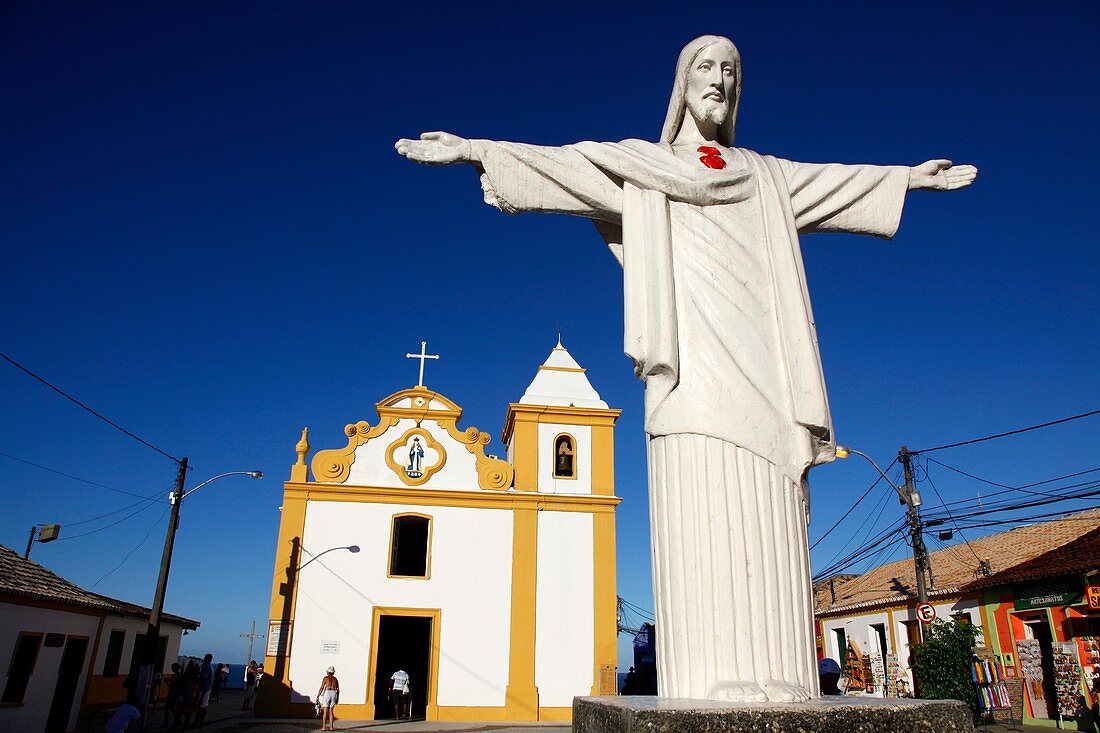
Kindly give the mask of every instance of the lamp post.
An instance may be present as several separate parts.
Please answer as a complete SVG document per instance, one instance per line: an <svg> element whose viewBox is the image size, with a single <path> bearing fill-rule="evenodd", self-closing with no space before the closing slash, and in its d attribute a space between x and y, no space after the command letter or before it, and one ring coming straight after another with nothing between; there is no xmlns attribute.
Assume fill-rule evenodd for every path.
<svg viewBox="0 0 1100 733"><path fill-rule="evenodd" d="M870 463L887 483L897 492L902 503L906 505L914 558L918 603L923 604L928 600L925 572L928 566L927 553L923 540L922 525L919 508L922 503L920 495L914 488L910 459L912 455L904 446L899 454L899 459L903 464L906 482L904 487L896 486L870 456L863 452L840 445L836 445L836 454L838 458L846 458L851 454L859 455Z"/></svg>
<svg viewBox="0 0 1100 733"><path fill-rule="evenodd" d="M327 549L316 555L312 555L310 559L298 566L299 572L305 567L322 556L330 552L338 550L347 550L353 554L360 552L360 547L357 545L351 545L347 546L340 546Z"/></svg>
<svg viewBox="0 0 1100 733"><path fill-rule="evenodd" d="M28 559L34 542L46 543L57 539L62 525L56 524L47 525L41 524L32 525L24 557Z"/></svg>
<svg viewBox="0 0 1100 733"><path fill-rule="evenodd" d="M210 483L228 476L245 475L255 479L261 479L264 474L260 471L230 471L215 476L184 492L188 460L185 456L180 462L175 486L169 496L171 509L157 584L142 656L142 665L139 672L138 684L135 689L142 691L141 710L147 711L149 700L149 691L158 649L160 625L174 544L182 502L188 496ZM144 729L147 715L142 716L142 729Z"/></svg>

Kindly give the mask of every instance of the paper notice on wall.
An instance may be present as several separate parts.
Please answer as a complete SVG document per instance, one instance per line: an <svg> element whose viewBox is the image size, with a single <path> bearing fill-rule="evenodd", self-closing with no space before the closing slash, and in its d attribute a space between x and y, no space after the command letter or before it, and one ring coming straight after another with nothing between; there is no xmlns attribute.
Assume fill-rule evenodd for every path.
<svg viewBox="0 0 1100 733"><path fill-rule="evenodd" d="M270 621L269 624L267 638L267 648L266 652L267 656L285 656L288 648L289 635L290 631L290 622L280 621Z"/></svg>
<svg viewBox="0 0 1100 733"><path fill-rule="evenodd" d="M1023 686L1026 698L1030 701L1033 718L1048 718L1048 709L1044 691L1041 649L1039 639L1023 639L1017 641L1020 674L1023 678Z"/></svg>

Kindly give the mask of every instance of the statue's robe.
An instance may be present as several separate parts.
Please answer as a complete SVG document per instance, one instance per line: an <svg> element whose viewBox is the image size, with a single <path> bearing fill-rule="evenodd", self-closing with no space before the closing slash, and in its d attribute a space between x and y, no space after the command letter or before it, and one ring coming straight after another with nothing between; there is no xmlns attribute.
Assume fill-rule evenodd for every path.
<svg viewBox="0 0 1100 733"><path fill-rule="evenodd" d="M584 142L560 148L474 140L486 201L507 212L559 212L591 218L624 268L625 346L646 386L645 425L649 440L650 497L661 690L662 696L751 698L762 693L750 683L764 683L771 699L788 699L784 685L816 693L804 474L810 466L833 459L835 445L798 233L835 231L892 237L899 224L910 172L904 167L797 163L738 148L725 153L726 169L714 170L675 155L670 145L629 140L619 143Z"/></svg>

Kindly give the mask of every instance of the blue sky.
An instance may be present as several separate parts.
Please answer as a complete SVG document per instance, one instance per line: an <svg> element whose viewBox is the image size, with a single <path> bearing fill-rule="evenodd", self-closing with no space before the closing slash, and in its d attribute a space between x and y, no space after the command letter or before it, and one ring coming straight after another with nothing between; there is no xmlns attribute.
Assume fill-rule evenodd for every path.
<svg viewBox="0 0 1100 733"><path fill-rule="evenodd" d="M618 430L619 594L651 609L641 390L622 351L621 273L589 223L564 217L503 215L483 204L471 169L423 169L396 156L392 142L428 130L547 144L658 135L679 47L699 33L728 34L742 50L745 79L737 143L794 160L912 164L940 156L979 166L976 186L954 194L915 193L893 243L841 235L806 237L803 244L838 435L887 464L902 443L919 449L1098 408L1098 274L1093 207L1098 195L1096 48L1100 7L1082 2L739 5L705 10L642 4L419 5L408 11L378 3L6 3L0 13L0 237L4 263L2 350L169 453L192 459L191 485L223 471L260 468L266 479L225 478L187 499L178 536L167 607L204 622L184 650L243 662L249 621L266 621L281 491L303 425L317 448L342 446L344 423L375 418L375 401L416 381L416 365L403 357L423 340L443 359L428 364L426 382L466 407L463 422L499 435L507 403L517 400L554 343L557 328L604 398L623 411ZM31 523L60 521L66 541L37 546L31 557L86 588L149 605L163 540L163 502L83 538L133 510L75 526L137 500L0 456L0 543L22 550ZM174 464L79 410L6 364L0 363L0 452L143 497L170 489ZM1096 418L935 455L944 462L1006 484L1020 484L1096 466ZM875 478L869 466L851 460L814 471L811 540L833 524ZM815 568L901 515L897 504L876 492L812 553ZM930 473L945 501L973 498L981 485L933 466Z"/></svg>

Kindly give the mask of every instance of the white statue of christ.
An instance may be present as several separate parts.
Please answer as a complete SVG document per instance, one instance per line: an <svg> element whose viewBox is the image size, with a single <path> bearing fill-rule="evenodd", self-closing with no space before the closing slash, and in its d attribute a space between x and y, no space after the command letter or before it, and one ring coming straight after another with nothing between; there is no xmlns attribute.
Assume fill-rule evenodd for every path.
<svg viewBox="0 0 1100 733"><path fill-rule="evenodd" d="M469 163L479 169L486 201L506 212L556 212L590 217L624 268L625 348L644 382L659 684L660 696L743 701L800 701L818 695L807 528L806 471L835 457L835 444L798 234L851 231L890 239L897 229L908 189L952 190L972 183L976 168L935 159L914 167L796 163L733 146L741 86L741 60L735 45L725 37L703 36L689 43L679 55L673 91L660 142L580 143L559 147L464 139L438 131L395 143L398 153L424 164Z"/></svg>

